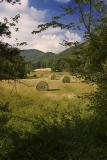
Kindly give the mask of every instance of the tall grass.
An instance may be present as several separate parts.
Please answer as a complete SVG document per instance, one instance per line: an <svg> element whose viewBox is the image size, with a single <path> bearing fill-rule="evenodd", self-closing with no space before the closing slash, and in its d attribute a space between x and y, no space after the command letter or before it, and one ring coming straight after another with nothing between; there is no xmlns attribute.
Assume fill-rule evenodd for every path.
<svg viewBox="0 0 107 160"><path fill-rule="evenodd" d="M48 120L46 121L50 121L53 119L50 120L50 114L52 115L53 112L57 112L59 118L62 113L68 112L72 109L77 109L81 112L81 116L86 116L88 115L87 108L89 101L86 99L77 98L87 93L94 92L96 88L96 87L91 84L81 83L83 82L77 82L68 84L64 84L59 80L52 81L48 78L44 77L44 78L25 80L19 80L21 81L16 83L16 85L12 80L9 84L7 81L0 82L0 90L2 90L2 92L0 92L0 101L5 101L10 103L11 111L12 109L13 118L9 121L8 125L17 130L20 130L27 131L31 132L33 128L33 125L29 120L35 121L38 117L46 117L44 118ZM36 85L40 80L44 80L48 82L50 90L49 91L41 92L36 90Z"/></svg>

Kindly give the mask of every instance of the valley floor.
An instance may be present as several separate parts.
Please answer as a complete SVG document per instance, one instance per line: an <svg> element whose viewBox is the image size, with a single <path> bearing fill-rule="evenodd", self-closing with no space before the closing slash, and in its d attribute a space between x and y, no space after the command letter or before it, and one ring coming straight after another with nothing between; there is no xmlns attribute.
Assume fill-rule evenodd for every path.
<svg viewBox="0 0 107 160"><path fill-rule="evenodd" d="M11 126L17 130L29 131L30 132L34 129L32 123L30 123L30 119L31 120L35 121L38 117L43 117L49 121L51 122L52 121L52 117L51 117L53 112L57 112L59 117L61 113L68 112L72 109L76 111L76 110L80 111L82 116L86 116L91 113L87 113L87 108L89 101L87 98L81 98L84 96L89 93L91 93L95 91L96 90L96 86L92 84L89 84L78 79L72 76L71 76L67 73L56 73L58 78L58 80L51 80L50 77L52 73L51 72L41 73L43 72L37 73L38 78L19 80L15 82L11 81L10 82L6 81L4 81L0 82L0 93L0 101L2 102L4 101L9 102L13 117L9 122L8 125ZM37 91L36 88L37 83L41 81L45 81L48 83L49 87L49 91ZM61 80L64 75L68 75L71 77L71 83L62 83L62 80Z"/></svg>

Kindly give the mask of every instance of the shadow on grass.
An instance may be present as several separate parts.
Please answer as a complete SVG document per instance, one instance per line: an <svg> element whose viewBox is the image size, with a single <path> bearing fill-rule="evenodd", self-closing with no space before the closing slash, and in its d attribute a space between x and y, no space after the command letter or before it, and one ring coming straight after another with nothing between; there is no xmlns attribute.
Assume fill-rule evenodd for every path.
<svg viewBox="0 0 107 160"><path fill-rule="evenodd" d="M47 91L60 91L60 89L50 89Z"/></svg>

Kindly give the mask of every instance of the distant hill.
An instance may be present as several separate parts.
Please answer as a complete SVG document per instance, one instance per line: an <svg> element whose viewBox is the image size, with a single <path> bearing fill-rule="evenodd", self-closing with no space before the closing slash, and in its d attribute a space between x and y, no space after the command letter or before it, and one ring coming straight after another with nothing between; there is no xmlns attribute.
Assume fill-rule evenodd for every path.
<svg viewBox="0 0 107 160"><path fill-rule="evenodd" d="M41 58L45 53L41 51L34 49L29 49L27 50L23 50L22 49L21 54L25 59L27 61L29 61L34 62L40 60L38 59L42 59Z"/></svg>
<svg viewBox="0 0 107 160"><path fill-rule="evenodd" d="M29 49L27 50L23 50L22 49L21 54L25 59L25 61L30 62L31 62L34 67L38 68L39 67L44 67L39 65L43 64L42 65L47 61L49 62L52 61L55 56L56 56L55 53L49 52L45 53L39 50L33 49Z"/></svg>
<svg viewBox="0 0 107 160"><path fill-rule="evenodd" d="M77 47L73 46L75 47L71 47L63 51L58 54L57 54L50 52L45 53L39 50L33 49L23 50L22 49L21 54L25 59L25 61L30 62L31 62L34 68L41 68L52 67L54 63L55 65L56 61L60 60L61 61L65 61L63 60L71 57L72 57L72 54L77 52L80 51L80 50L83 45L82 43L81 45L80 45Z"/></svg>

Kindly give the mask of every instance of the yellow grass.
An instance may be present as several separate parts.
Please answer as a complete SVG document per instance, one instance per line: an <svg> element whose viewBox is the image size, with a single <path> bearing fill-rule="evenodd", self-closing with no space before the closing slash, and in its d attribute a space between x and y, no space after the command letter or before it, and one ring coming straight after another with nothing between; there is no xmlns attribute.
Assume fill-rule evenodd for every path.
<svg viewBox="0 0 107 160"><path fill-rule="evenodd" d="M79 95L79 97L85 94L94 92L96 90L96 86L94 85L82 82L74 77L71 76L71 83L69 84L62 83L61 78L62 76L66 74L66 75L69 73L57 73L57 76L59 76L59 80L50 80L50 75L52 74L50 71L50 73L42 75L42 77L37 79L32 79L18 80L16 83L12 81L9 82L5 81L0 82L0 101L8 101L12 110L12 114L20 117L30 119L34 119L40 116L48 117L55 109L57 109L59 113L67 111L73 106L80 108L82 112L86 115L84 107L85 107L87 103L89 103L86 99L82 100L78 98ZM12 119L9 123L9 125L16 129L20 130L24 130L31 131L33 126L29 123L20 121L16 119ZM39 81L44 81L48 82L49 86L49 91L38 91L36 90L36 86Z"/></svg>

